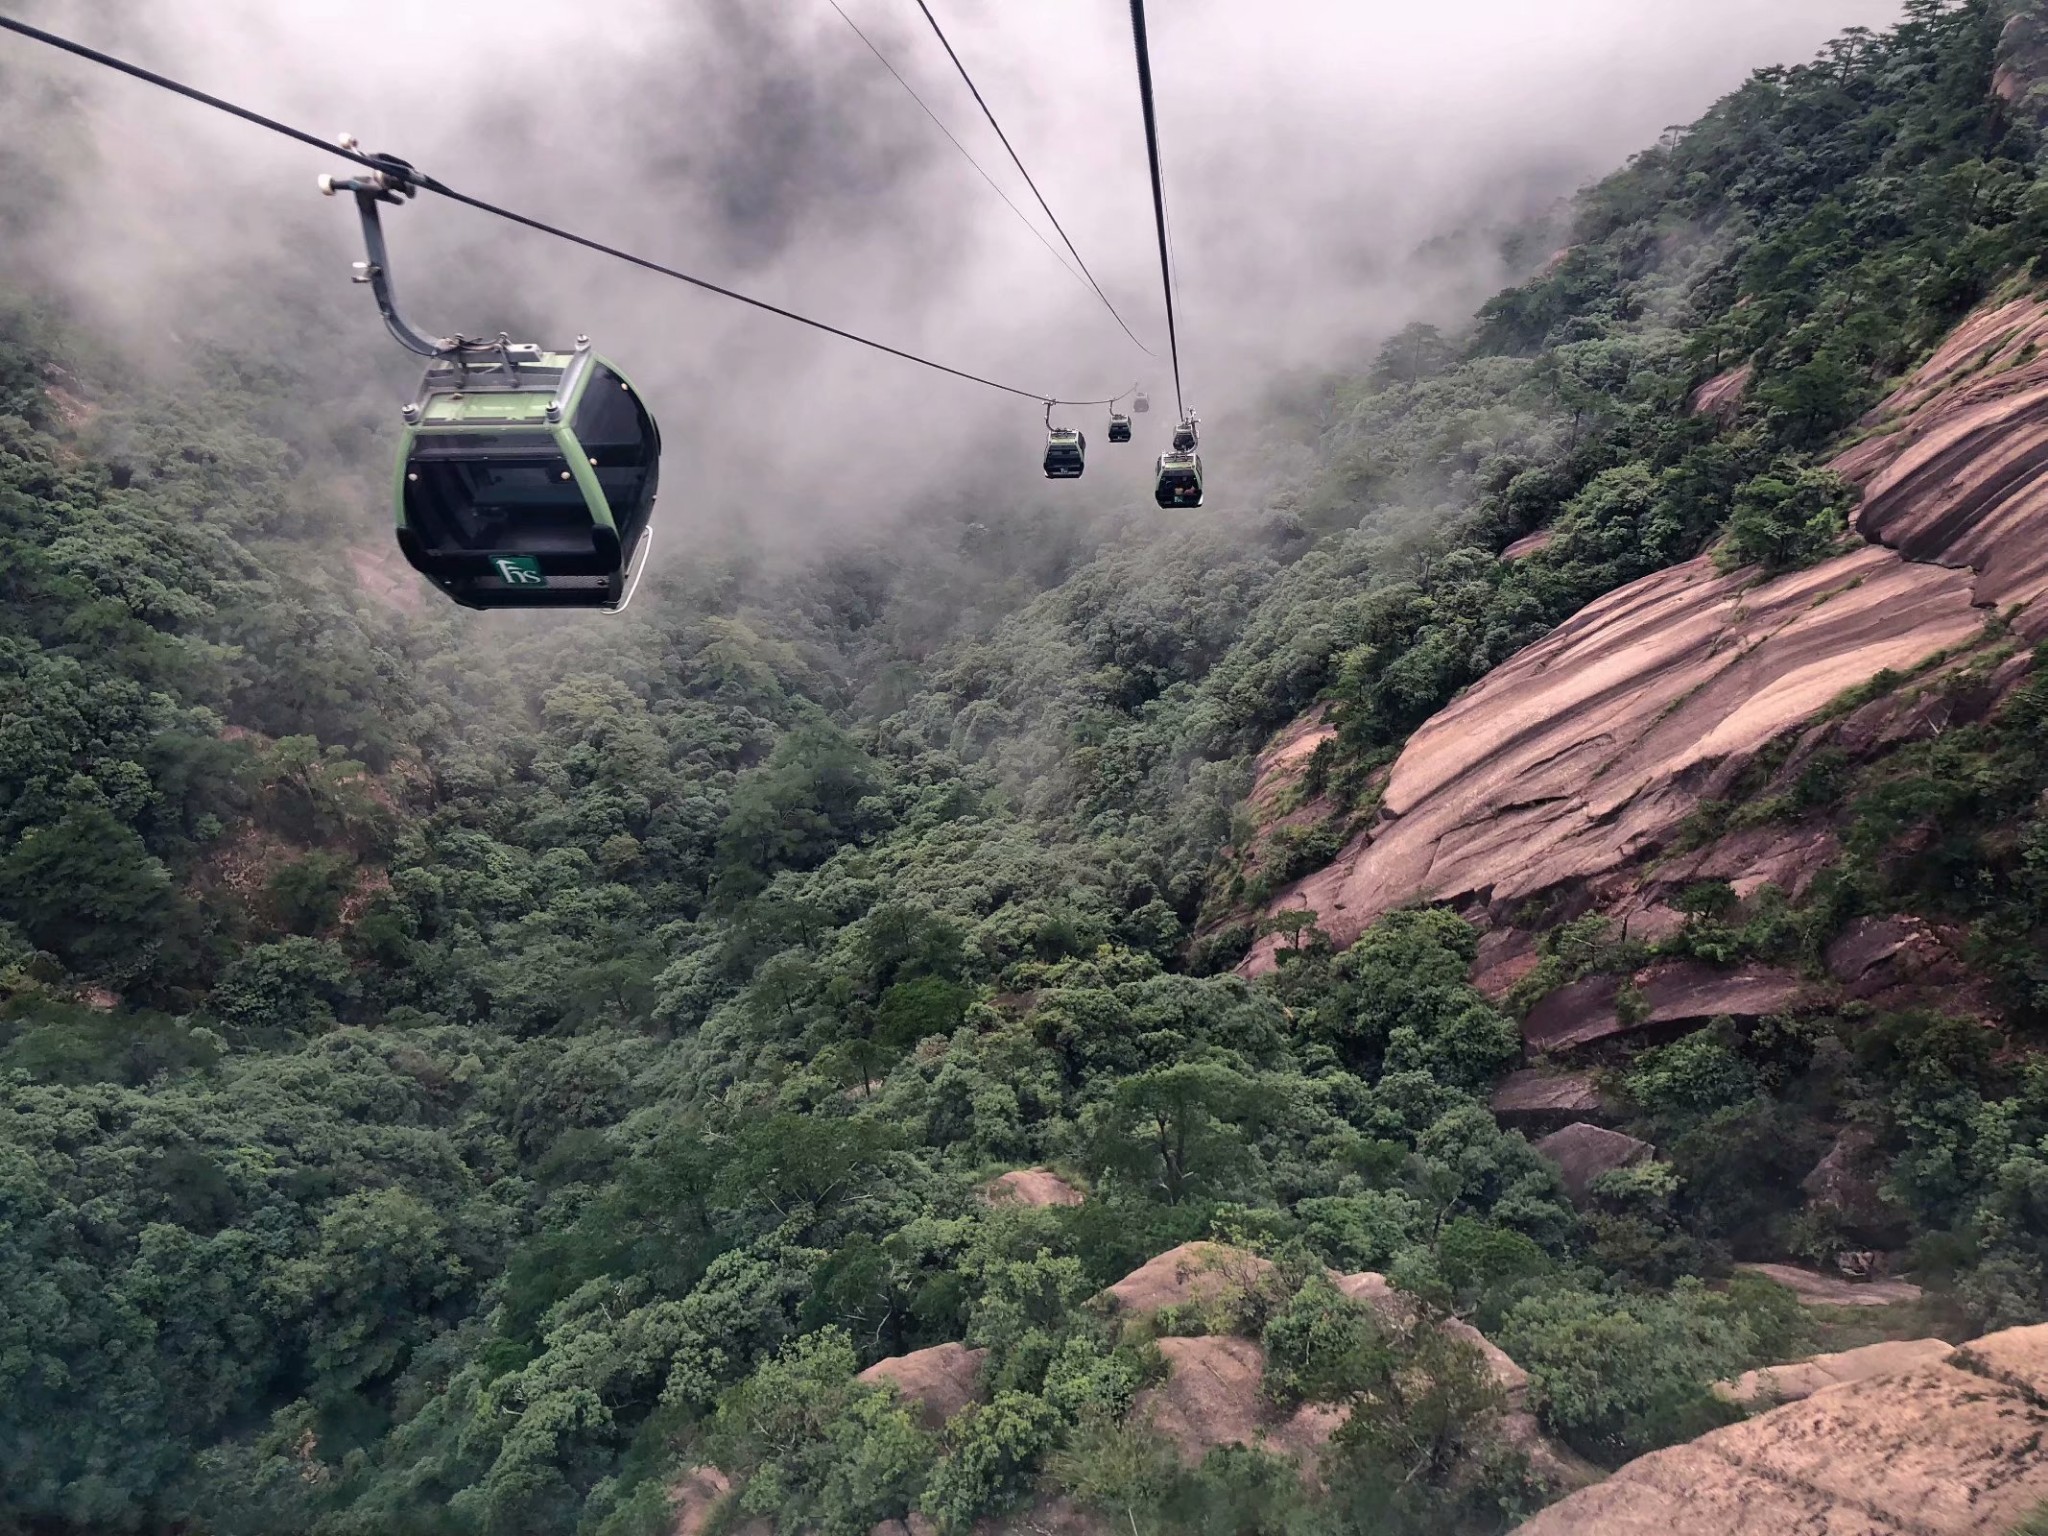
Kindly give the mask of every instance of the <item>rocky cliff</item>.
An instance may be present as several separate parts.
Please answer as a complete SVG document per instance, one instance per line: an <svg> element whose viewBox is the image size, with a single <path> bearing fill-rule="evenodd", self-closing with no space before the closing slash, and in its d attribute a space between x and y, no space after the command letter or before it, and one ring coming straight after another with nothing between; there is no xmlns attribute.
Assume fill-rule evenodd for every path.
<svg viewBox="0 0 2048 1536"><path fill-rule="evenodd" d="M2048 1324L1993 1334L1953 1353L1916 1348L1909 1367L1823 1386L1801 1399L1683 1445L1638 1458L1604 1481L1565 1498L1519 1528L1521 1536L1841 1536L2007 1536L2048 1493Z"/></svg>
<svg viewBox="0 0 2048 1536"><path fill-rule="evenodd" d="M1989 713L2029 667L2025 647L2048 633L2048 484L2039 477L2048 460L2048 305L2031 295L1984 307L1875 412L1833 467L1864 491L1854 524L1863 546L1807 569L1763 580L1754 569L1721 572L1707 555L1642 579L1601 598L1490 674L1416 732L1392 768L1377 819L1329 865L1277 893L1269 908L1306 907L1340 948L1386 911L1417 901L1452 903L1500 929L1530 900L1569 892L1579 907L1657 923L1661 896L1701 879L1728 879L1740 894L1767 880L1795 892L1829 857L1824 828L1763 828L1653 869L1702 805L1731 795L1767 749L1788 747L1787 772L1824 747L1864 754ZM1280 939L1265 937L1242 964L1246 975L1271 969ZM1896 677L1911 681L1856 709L1842 707L1857 691ZM1943 688L1974 661L1975 688Z"/></svg>

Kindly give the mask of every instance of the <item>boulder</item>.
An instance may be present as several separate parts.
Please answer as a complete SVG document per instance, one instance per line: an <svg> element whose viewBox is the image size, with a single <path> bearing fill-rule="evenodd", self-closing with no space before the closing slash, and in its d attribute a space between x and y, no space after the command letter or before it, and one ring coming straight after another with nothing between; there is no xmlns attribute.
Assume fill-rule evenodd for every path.
<svg viewBox="0 0 2048 1536"><path fill-rule="evenodd" d="M952 1342L884 1359L860 1372L857 1379L870 1384L886 1383L894 1385L905 1400L917 1406L926 1428L936 1429L981 1396L979 1373L988 1351Z"/></svg>
<svg viewBox="0 0 2048 1536"><path fill-rule="evenodd" d="M1505 561L1513 561L1528 557L1548 547L1554 539L1554 529L1542 528L1517 538L1501 551L1500 558Z"/></svg>
<svg viewBox="0 0 2048 1536"><path fill-rule="evenodd" d="M1156 1257L1104 1291L1120 1310L1147 1317L1169 1307L1211 1304L1256 1287L1272 1273L1274 1265L1262 1257L1228 1245L1202 1241L1188 1242Z"/></svg>
<svg viewBox="0 0 2048 1536"><path fill-rule="evenodd" d="M2022 1372L2048 1356L2048 1325L1995 1336L1954 1355L1836 1385L1694 1441L1632 1461L1605 1481L1571 1495L1519 1527L1522 1536L2006 1536L2048 1493L2048 1411L2035 1393L1973 1363L2011 1359Z"/></svg>
<svg viewBox="0 0 2048 1536"><path fill-rule="evenodd" d="M1884 1341L1845 1351L1817 1355L1801 1361L1749 1371L1732 1382L1716 1383L1714 1391L1726 1400L1748 1407L1800 1400L1826 1388L1912 1368L1929 1361L1949 1358L1955 1348L1941 1339L1929 1339Z"/></svg>
<svg viewBox="0 0 2048 1536"><path fill-rule="evenodd" d="M1580 1121L1533 1142L1533 1149L1559 1166L1565 1186L1573 1201L1583 1203L1588 1197L1593 1183L1604 1174L1633 1165L1652 1155L1654 1149L1650 1144L1618 1132Z"/></svg>
<svg viewBox="0 0 2048 1536"><path fill-rule="evenodd" d="M1197 1465L1210 1450L1227 1445L1259 1446L1274 1453L1300 1459L1307 1471L1342 1421L1345 1413L1334 1406L1305 1404L1285 1416L1274 1414L1263 1393L1264 1355L1259 1345L1242 1337L1214 1336L1160 1339L1157 1345L1169 1368L1166 1381L1139 1394L1133 1414L1171 1442L1186 1465Z"/></svg>
<svg viewBox="0 0 2048 1536"><path fill-rule="evenodd" d="M1905 1281L1893 1279L1854 1280L1792 1265L1773 1263L1739 1263L1735 1268L1768 1278L1794 1291L1804 1305L1871 1307L1918 1301L1923 1294L1920 1287Z"/></svg>
<svg viewBox="0 0 2048 1536"><path fill-rule="evenodd" d="M732 1490L729 1479L715 1467L698 1466L687 1469L668 1489L672 1518L669 1536L702 1536L718 1506Z"/></svg>
<svg viewBox="0 0 2048 1536"><path fill-rule="evenodd" d="M1529 1380L1527 1373L1487 1337L1465 1320L1449 1316L1440 1323L1444 1332L1473 1348L1481 1357L1512 1411L1522 1408ZM1413 1326L1417 1313L1414 1302L1392 1287L1383 1275L1372 1271L1332 1277L1335 1285L1345 1296L1368 1306L1395 1327Z"/></svg>
<svg viewBox="0 0 2048 1536"><path fill-rule="evenodd" d="M1926 921L1908 914L1858 918L1828 946L1825 957L1828 971L1852 998L1870 998L1896 986L1923 979L1951 980L1961 973L1952 953Z"/></svg>
<svg viewBox="0 0 2048 1536"><path fill-rule="evenodd" d="M1800 1183L1811 1208L1830 1213L1839 1225L1874 1242L1902 1237L1903 1212L1884 1196L1876 1160L1876 1139L1871 1130L1858 1126L1843 1128L1828 1152Z"/></svg>
<svg viewBox="0 0 2048 1536"><path fill-rule="evenodd" d="M1533 1067L1512 1072L1498 1083L1491 1098L1491 1109L1503 1123L1525 1129L1557 1129L1566 1123L1600 1115L1606 1110L1591 1072L1565 1072Z"/></svg>
<svg viewBox="0 0 2048 1536"><path fill-rule="evenodd" d="M1043 1167L1007 1172L990 1183L983 1192L989 1204L1034 1207L1063 1207L1080 1205L1085 1201L1081 1192L1056 1174Z"/></svg>

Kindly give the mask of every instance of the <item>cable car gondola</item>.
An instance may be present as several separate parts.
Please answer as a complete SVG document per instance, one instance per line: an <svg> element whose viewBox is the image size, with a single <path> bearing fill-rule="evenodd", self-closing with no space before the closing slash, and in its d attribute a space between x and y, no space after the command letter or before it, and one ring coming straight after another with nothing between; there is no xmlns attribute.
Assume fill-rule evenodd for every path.
<svg viewBox="0 0 2048 1536"><path fill-rule="evenodd" d="M1084 434L1075 429L1053 426L1050 419L1052 402L1046 404L1047 443L1043 463L1045 477L1049 479L1072 479L1081 477L1084 470L1086 440Z"/></svg>
<svg viewBox="0 0 2048 1536"><path fill-rule="evenodd" d="M1124 414L1112 411L1110 415L1108 430L1108 440L1112 443L1129 443L1133 436L1132 424L1130 418Z"/></svg>
<svg viewBox="0 0 2048 1536"><path fill-rule="evenodd" d="M404 558L455 601L470 608L545 607L620 609L629 600L644 567L659 476L660 429L627 378L580 337L569 352L522 343L427 337L405 322L394 305L377 205L413 196L410 165L376 156L382 169L349 181L321 178L322 191L354 193L369 254L356 279L371 285L387 326L402 345L431 359L414 401L402 408L406 426L396 479L396 539Z"/></svg>
<svg viewBox="0 0 2048 1536"><path fill-rule="evenodd" d="M1201 507L1203 499L1203 473L1201 459L1197 453L1176 451L1159 457L1156 464L1155 500L1161 508Z"/></svg>
<svg viewBox="0 0 2048 1536"><path fill-rule="evenodd" d="M1177 454L1192 454L1198 446L1198 418L1191 412L1175 429L1171 442L1172 451Z"/></svg>
<svg viewBox="0 0 2048 1536"><path fill-rule="evenodd" d="M1132 408L1134 414L1148 413L1150 408L1148 395L1142 391L1138 391L1134 396Z"/></svg>

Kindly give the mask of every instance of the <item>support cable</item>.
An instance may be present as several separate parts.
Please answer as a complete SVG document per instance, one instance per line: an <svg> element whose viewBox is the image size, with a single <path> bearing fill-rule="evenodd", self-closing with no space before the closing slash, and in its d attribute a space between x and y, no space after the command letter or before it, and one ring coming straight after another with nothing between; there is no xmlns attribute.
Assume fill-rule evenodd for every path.
<svg viewBox="0 0 2048 1536"><path fill-rule="evenodd" d="M1110 405L1122 396L1074 401L1007 384L912 353L804 315L460 191L431 176L407 170L408 183L459 204L644 269L861 346L972 383L1036 401L1068 405ZM12 32L150 84L387 176L392 173L392 159L345 147L121 59L1 14L0 31Z"/></svg>
<svg viewBox="0 0 2048 1536"><path fill-rule="evenodd" d="M1177 345L1173 272L1170 256L1159 154L1148 38L1143 0L1130 0L1134 47L1146 138L1168 328L1169 343L1175 387L1177 411L1182 421L1186 418Z"/></svg>
<svg viewBox="0 0 2048 1536"><path fill-rule="evenodd" d="M1092 274L1055 216L940 26L925 0L916 0L917 4L1022 177L1104 306L1130 340L1149 356L1155 356L1131 330Z"/></svg>
<svg viewBox="0 0 2048 1536"><path fill-rule="evenodd" d="M945 137L1022 223L1074 280L1087 287L1089 282L1030 220L924 100L882 51L836 0L827 0L833 9L882 64Z"/></svg>

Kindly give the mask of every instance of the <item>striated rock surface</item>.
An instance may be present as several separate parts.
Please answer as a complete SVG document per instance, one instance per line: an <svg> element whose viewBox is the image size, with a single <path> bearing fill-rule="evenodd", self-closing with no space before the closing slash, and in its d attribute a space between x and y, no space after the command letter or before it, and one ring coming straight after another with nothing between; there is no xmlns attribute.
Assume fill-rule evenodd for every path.
<svg viewBox="0 0 2048 1536"><path fill-rule="evenodd" d="M1801 1400L1829 1387L1905 1370L1933 1361L1947 1359L1955 1348L1939 1338L1884 1341L1844 1351L1816 1355L1801 1361L1749 1371L1731 1382L1716 1383L1714 1391L1724 1399L1743 1405L1764 1405Z"/></svg>
<svg viewBox="0 0 2048 1536"><path fill-rule="evenodd" d="M1076 1206L1085 1202L1082 1193L1056 1174L1042 1167L1008 1172L991 1181L984 1193L990 1205L1018 1205L1035 1208Z"/></svg>
<svg viewBox="0 0 2048 1536"><path fill-rule="evenodd" d="M1825 1388L1803 1400L1630 1463L1605 1481L1574 1494L1517 1528L1527 1536L2006 1536L2048 1493L2048 1411L2041 1392L2048 1378L2048 1325L1995 1335L1942 1359Z"/></svg>
<svg viewBox="0 0 2048 1536"><path fill-rule="evenodd" d="M1351 842L1331 866L1276 894L1274 906L1308 906L1340 947L1387 910L1417 900L1483 904L1502 914L1533 895L1602 878L1661 853L1700 802L1726 795L1759 748L1812 722L1829 702L1887 669L1904 673L1982 638L1987 612L2018 610L2013 627L2027 641L2048 635L2048 458L2048 304L2030 297L1978 311L1866 424L1870 434L1834 464L1866 491L1855 522L1870 547L1761 583L1753 570L1720 575L1705 556L1644 578L1597 600L1484 678L1415 732L1388 777L1379 822ZM1868 720L1843 723L1845 751L1938 732L1958 705L1931 696L1878 702ZM1824 861L1825 846L1785 849L1741 878L1794 888ZM1271 969L1276 941L1269 935L1240 967L1249 975ZM1739 389L1727 375L1702 391ZM1760 842L1787 834L1754 828Z"/></svg>
<svg viewBox="0 0 2048 1536"><path fill-rule="evenodd" d="M953 1342L878 1361L859 1373L857 1380L872 1384L894 1384L905 1400L918 1406L925 1427L935 1429L980 1397L979 1373L988 1351Z"/></svg>
<svg viewBox="0 0 2048 1536"><path fill-rule="evenodd" d="M1623 1017L1620 977L1593 976L1559 989L1538 1001L1525 1017L1523 1034L1536 1050L1566 1050L1639 1029L1704 1021L1723 1015L1739 1019L1763 1017L1797 1008L1808 990L1797 974L1768 967L1748 967L1726 970L1696 960L1666 961L1643 969L1632 978L1631 1011Z"/></svg>
<svg viewBox="0 0 2048 1536"><path fill-rule="evenodd" d="M1979 637L1984 617L1972 604L1970 574L1906 562L1886 549L1870 548L1758 586L1752 573L1717 574L1704 557L1642 579L1597 601L1488 675L1417 731L1391 771L1379 823L1353 841L1335 863L1276 896L1275 905L1310 905L1336 944L1349 944L1374 918L1412 900L1484 901L1502 910L1561 884L1606 873L1661 849L1702 800L1715 797L1756 751L1884 669L1901 670ZM1269 970L1276 941L1269 935L1247 957L1246 972Z"/></svg>
<svg viewBox="0 0 2048 1536"><path fill-rule="evenodd" d="M1532 1149L1558 1165L1566 1190L1575 1202L1584 1202L1593 1184L1604 1174L1632 1166L1651 1156L1655 1149L1647 1142L1595 1125L1582 1122L1567 1126L1532 1143Z"/></svg>
<svg viewBox="0 0 2048 1536"><path fill-rule="evenodd" d="M1471 982L1488 1000L1497 1004L1502 1002L1541 961L1536 934L1509 928L1488 931L1481 937L1470 973Z"/></svg>
<svg viewBox="0 0 2048 1536"><path fill-rule="evenodd" d="M1994 608L2031 603L2016 627L2030 641L2048 635L2048 607L2034 602L2048 587L2048 477L2048 355L2048 304L2030 297L1976 313L1963 322L1914 378L1873 413L1892 428L1842 454L1835 467L1866 489L1855 523L1865 536L1917 560L1973 571L1972 601Z"/></svg>
<svg viewBox="0 0 2048 1536"><path fill-rule="evenodd" d="M1747 363L1717 375L1696 389L1689 403L1690 410L1695 414L1719 416L1732 416L1740 404L1754 373L1753 365Z"/></svg>

